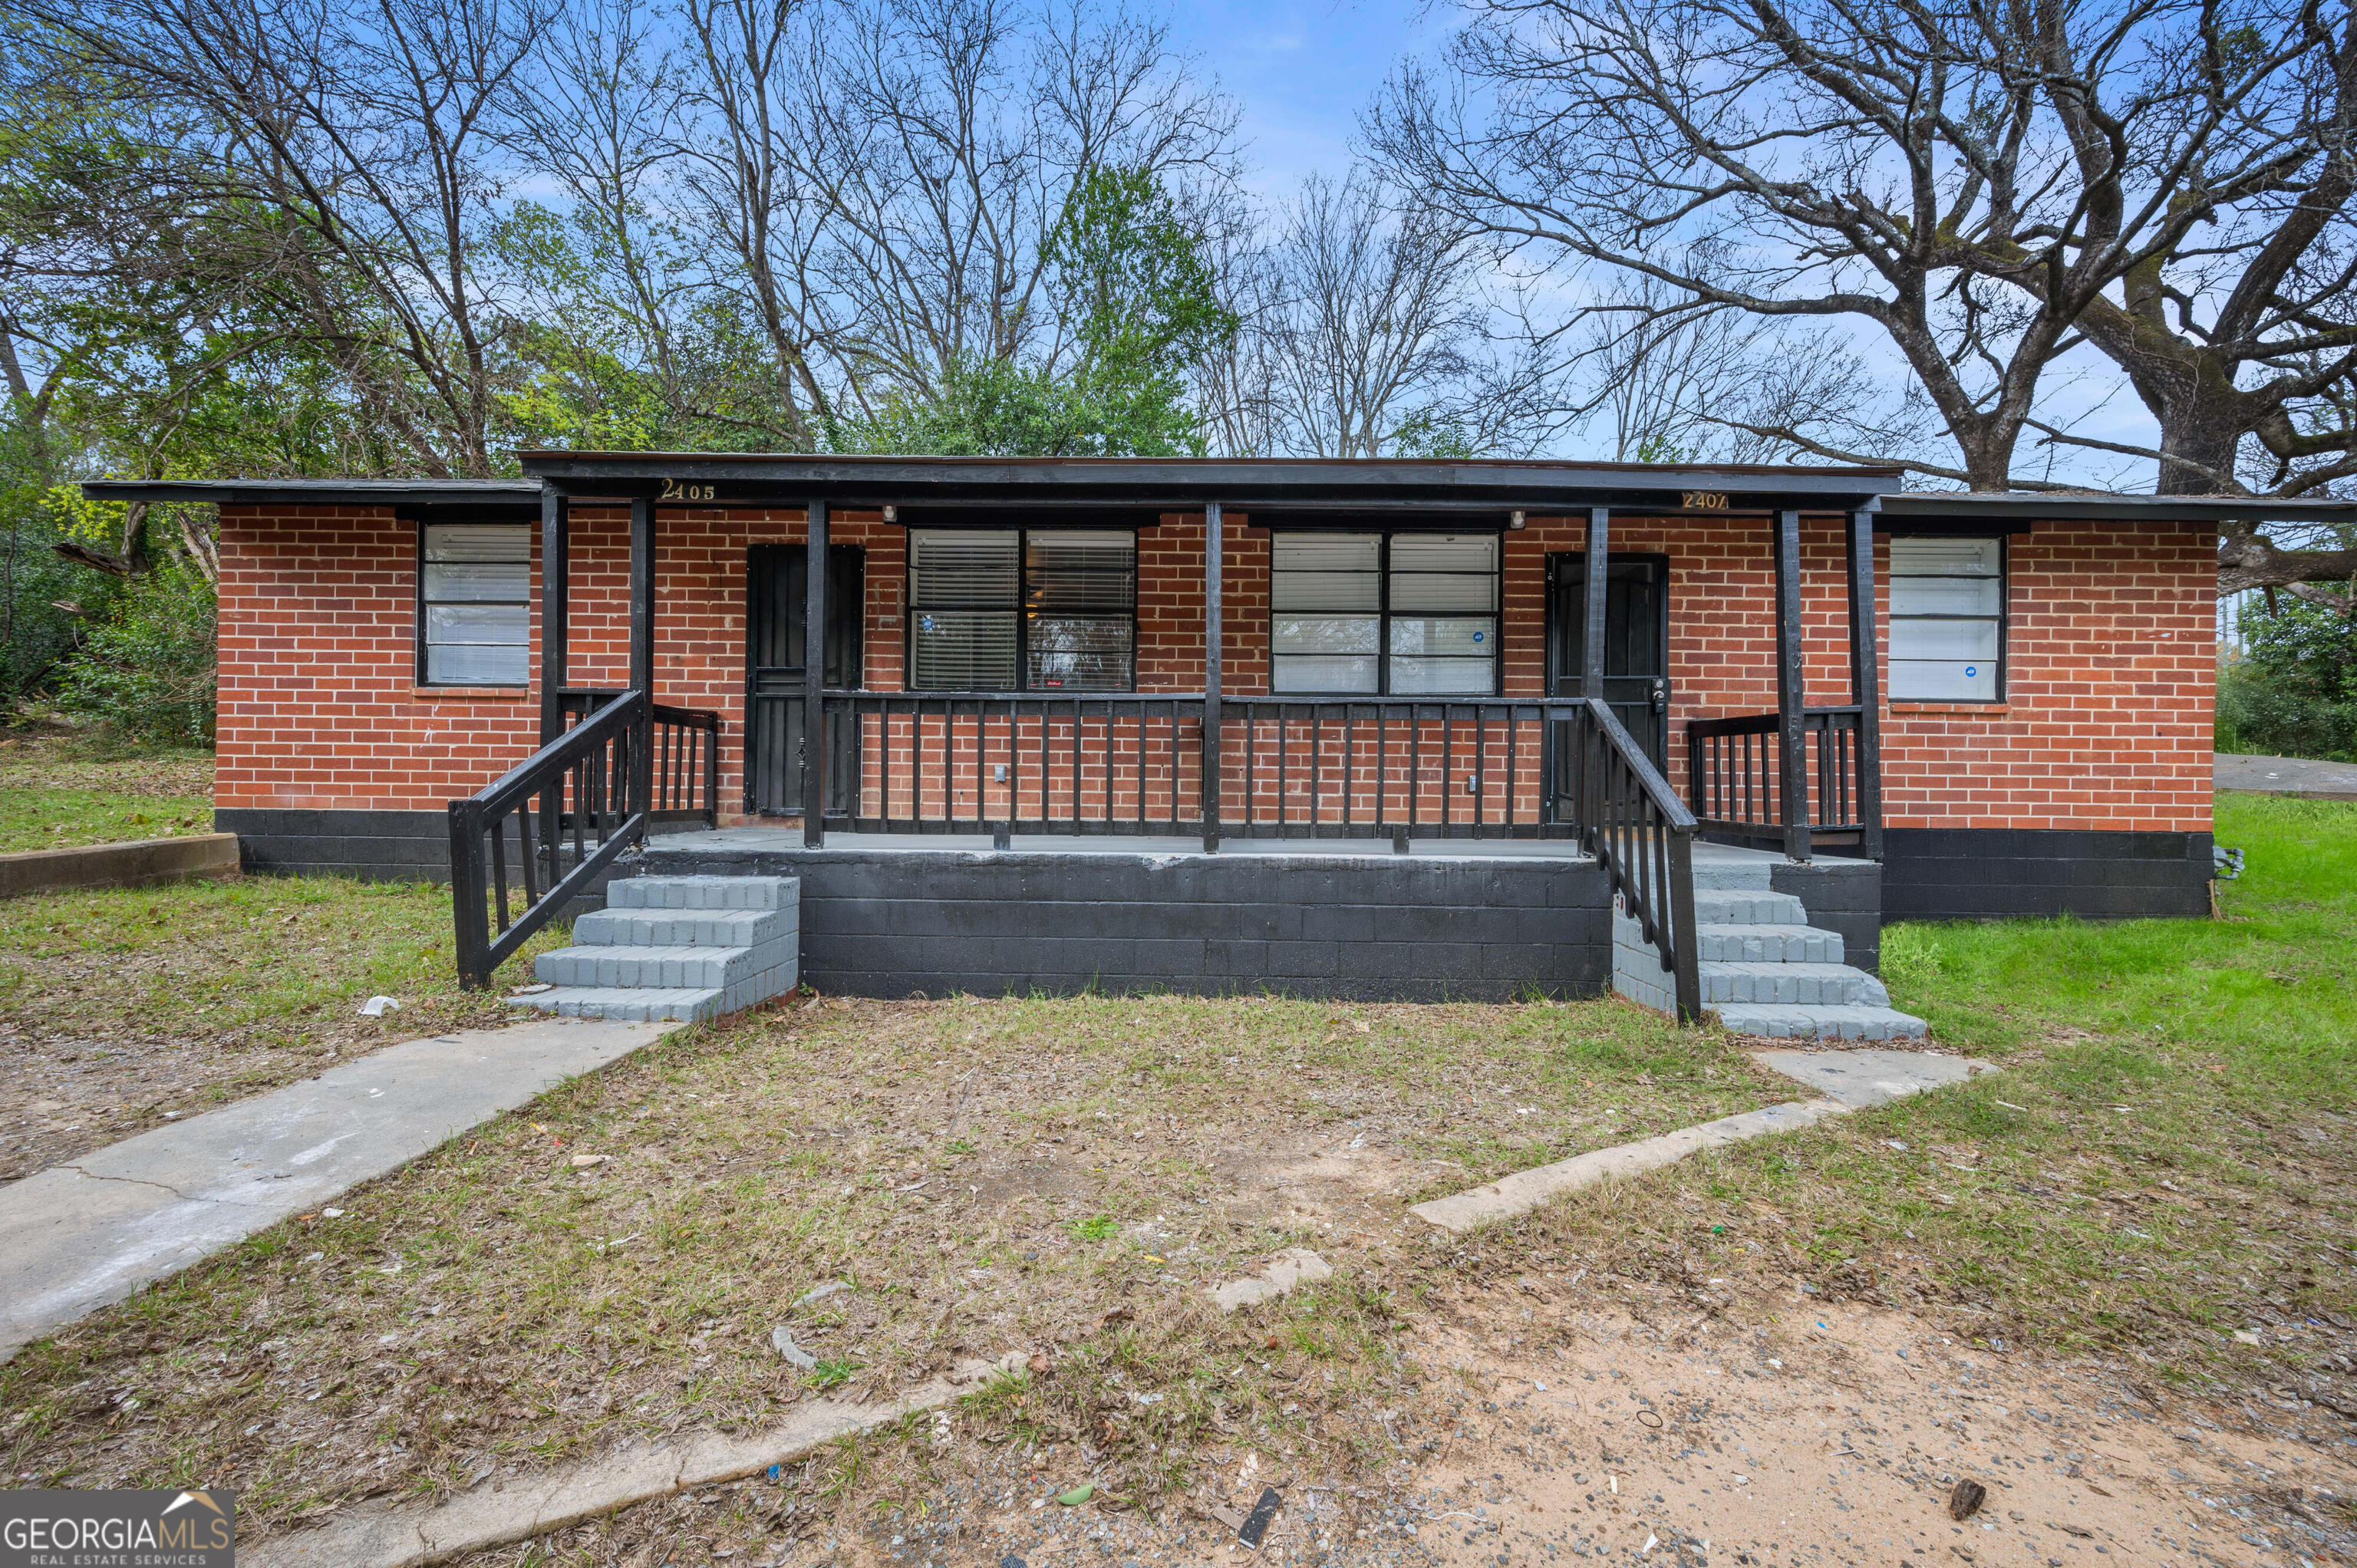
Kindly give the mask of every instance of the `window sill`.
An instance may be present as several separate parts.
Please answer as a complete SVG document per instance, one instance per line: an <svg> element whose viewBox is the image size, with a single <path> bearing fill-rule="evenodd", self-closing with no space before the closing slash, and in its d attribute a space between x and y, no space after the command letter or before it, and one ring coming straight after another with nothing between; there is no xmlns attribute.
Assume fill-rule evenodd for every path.
<svg viewBox="0 0 2357 1568"><path fill-rule="evenodd" d="M1889 712L1894 714L1929 714L1978 716L2007 716L2010 711L2010 702L1976 703L1956 702L1895 702L1889 703Z"/></svg>
<svg viewBox="0 0 2357 1568"><path fill-rule="evenodd" d="M522 686L412 686L413 700L441 701L524 702L532 699L531 688Z"/></svg>

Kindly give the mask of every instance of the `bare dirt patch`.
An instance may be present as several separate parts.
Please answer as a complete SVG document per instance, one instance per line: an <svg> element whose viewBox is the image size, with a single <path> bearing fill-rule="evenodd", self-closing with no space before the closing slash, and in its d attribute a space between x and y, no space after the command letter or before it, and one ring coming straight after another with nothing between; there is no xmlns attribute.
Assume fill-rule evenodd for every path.
<svg viewBox="0 0 2357 1568"><path fill-rule="evenodd" d="M1092 1475L1090 1449L1006 1428L1006 1398L983 1397L877 1442L811 1460L786 1473L675 1499L468 1560L475 1568L545 1563L617 1565L822 1563L860 1568L973 1562L1187 1563L1238 1560L1234 1525L1272 1486L1285 1499L1259 1552L1264 1561L1329 1565L1612 1563L2021 1565L2324 1563L2357 1560L2357 1455L2349 1423L2316 1408L2254 1410L2158 1391L2133 1364L1979 1346L1927 1315L1747 1295L1705 1301L1574 1272L1461 1288L1445 1279L1399 1338L1400 1376L1377 1409L1323 1412L1326 1425L1363 1425L1378 1435L1349 1467L1240 1420L1202 1434L1176 1487L1146 1507L1110 1487L1074 1508L1052 1500ZM1949 1500L1964 1478L1986 1488L1983 1506L1959 1521Z"/></svg>

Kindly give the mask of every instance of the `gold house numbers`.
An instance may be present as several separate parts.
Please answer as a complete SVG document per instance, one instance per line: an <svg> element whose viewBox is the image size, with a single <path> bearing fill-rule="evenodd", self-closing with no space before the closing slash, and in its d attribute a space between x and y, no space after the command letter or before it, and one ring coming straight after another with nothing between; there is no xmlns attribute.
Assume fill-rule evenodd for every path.
<svg viewBox="0 0 2357 1568"><path fill-rule="evenodd" d="M675 478L664 478L658 499L665 501L711 501L716 499L716 486L712 484L683 484Z"/></svg>
<svg viewBox="0 0 2357 1568"><path fill-rule="evenodd" d="M1688 510L1726 510L1729 501L1726 492L1686 491L1681 493L1683 508Z"/></svg>

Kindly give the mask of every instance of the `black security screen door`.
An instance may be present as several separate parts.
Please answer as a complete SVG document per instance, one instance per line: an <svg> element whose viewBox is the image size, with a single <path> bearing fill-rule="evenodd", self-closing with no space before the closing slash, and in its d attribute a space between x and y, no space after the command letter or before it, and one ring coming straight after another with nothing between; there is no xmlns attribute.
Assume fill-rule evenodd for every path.
<svg viewBox="0 0 2357 1568"><path fill-rule="evenodd" d="M1603 695L1625 728L1666 775L1667 717L1671 691L1667 667L1666 608L1668 568L1667 556L1613 553L1609 559ZM1549 556L1548 639L1548 693L1554 696L1579 696L1586 636L1587 559L1585 553L1561 553Z"/></svg>
<svg viewBox="0 0 2357 1568"><path fill-rule="evenodd" d="M748 723L745 775L748 812L770 814L801 814L805 694L806 552L799 543L751 546L748 556ZM830 547L824 682L830 688L856 687L864 680L862 615L864 605L864 552L857 547ZM849 713L831 714L827 764L831 803L840 808L856 786L857 763Z"/></svg>

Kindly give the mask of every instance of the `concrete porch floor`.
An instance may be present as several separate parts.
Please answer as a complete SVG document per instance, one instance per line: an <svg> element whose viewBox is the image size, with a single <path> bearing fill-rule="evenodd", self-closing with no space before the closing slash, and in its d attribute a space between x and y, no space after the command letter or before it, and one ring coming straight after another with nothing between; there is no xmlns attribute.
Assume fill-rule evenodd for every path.
<svg viewBox="0 0 2357 1568"><path fill-rule="evenodd" d="M1587 861L1590 858L1569 839L1412 838L1407 856L1397 855L1389 837L1308 839L1225 838L1215 856L1207 854L1199 837L1157 835L1016 834L1006 851L996 851L989 834L879 833L830 832L824 849L876 854L1045 854L1214 859L1228 857L1291 858L1368 857L1385 859ZM656 854L805 853L801 827L759 825L662 834L649 840L648 849ZM1781 853L1698 842L1693 853L1695 865L1783 863Z"/></svg>

